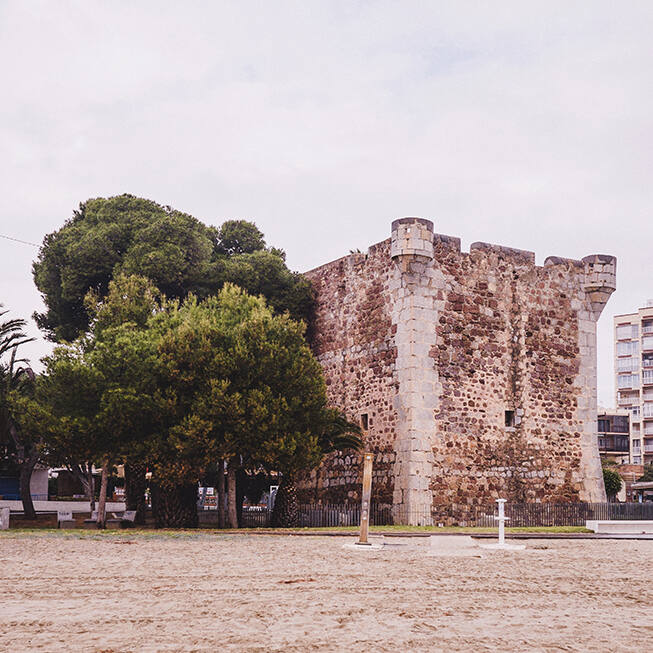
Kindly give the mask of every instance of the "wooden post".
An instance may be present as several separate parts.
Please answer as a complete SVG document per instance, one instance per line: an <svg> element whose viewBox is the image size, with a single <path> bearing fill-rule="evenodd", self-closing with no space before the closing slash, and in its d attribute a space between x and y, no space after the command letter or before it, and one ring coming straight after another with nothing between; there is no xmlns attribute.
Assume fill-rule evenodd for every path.
<svg viewBox="0 0 653 653"><path fill-rule="evenodd" d="M372 471L372 463L373 461L371 452L364 454L363 485L362 486L362 494L361 515L359 540L356 544L363 545L369 545L368 538L371 491Z"/></svg>

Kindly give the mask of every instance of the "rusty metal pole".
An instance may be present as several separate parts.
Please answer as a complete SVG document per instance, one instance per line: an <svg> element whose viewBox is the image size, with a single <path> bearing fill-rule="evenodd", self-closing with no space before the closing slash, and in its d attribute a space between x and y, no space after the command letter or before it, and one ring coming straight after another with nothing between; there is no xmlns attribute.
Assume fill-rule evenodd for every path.
<svg viewBox="0 0 653 653"><path fill-rule="evenodd" d="M372 473L372 463L373 461L371 453L365 453L364 458L363 478L360 526L359 541L355 544L362 545L369 545L368 538L371 491Z"/></svg>

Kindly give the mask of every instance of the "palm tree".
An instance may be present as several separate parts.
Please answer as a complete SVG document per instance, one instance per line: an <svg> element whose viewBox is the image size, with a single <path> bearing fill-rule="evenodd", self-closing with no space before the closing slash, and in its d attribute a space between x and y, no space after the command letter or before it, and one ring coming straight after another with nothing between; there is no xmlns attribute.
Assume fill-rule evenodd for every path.
<svg viewBox="0 0 653 653"><path fill-rule="evenodd" d="M20 319L11 319L0 323L0 440L6 449L13 449L20 471L20 492L25 515L33 520L36 516L31 497L30 486L31 475L39 456L39 448L27 432L23 431L15 416L15 400L33 386L34 373L30 367L17 366L21 363L27 363L26 359L17 358L18 347L35 339L26 336L23 331L27 321ZM9 311L0 311L1 319Z"/></svg>
<svg viewBox="0 0 653 653"><path fill-rule="evenodd" d="M326 417L322 428L318 436L318 443L323 457L329 453L351 449L359 452L363 446L361 427L357 424L349 421L339 410L331 408L326 410ZM271 527L294 527L299 525L299 515L296 483L296 475L299 470L291 469L285 469L275 498L275 502L271 518Z"/></svg>

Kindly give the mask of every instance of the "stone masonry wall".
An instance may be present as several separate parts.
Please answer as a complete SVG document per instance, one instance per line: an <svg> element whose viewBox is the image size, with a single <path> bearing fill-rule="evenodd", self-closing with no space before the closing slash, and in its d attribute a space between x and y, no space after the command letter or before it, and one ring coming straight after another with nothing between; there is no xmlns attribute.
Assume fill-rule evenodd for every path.
<svg viewBox="0 0 653 653"><path fill-rule="evenodd" d="M367 429L364 435L368 450L374 452L372 498L376 503L391 505L394 487L392 471L395 459L392 443L396 427L396 415L393 402L397 392L394 339L394 329L391 323L389 292L389 240L370 248L368 254L353 254L306 273L318 295L313 344L314 351L323 367L330 402L344 411L350 420L360 422L361 415L367 415ZM320 500L327 503L341 503L360 500L362 477L362 454L348 452L343 455L334 454L298 488L300 501Z"/></svg>
<svg viewBox="0 0 653 653"><path fill-rule="evenodd" d="M393 238L370 248L367 256L358 253L308 272L317 292L318 302L314 349L325 370L330 400L352 419L368 414L367 448L375 453L374 502L392 503L396 520L407 523L460 522L501 496L517 502L600 501L604 496L596 438L596 320L614 288L615 258L598 254L579 261L550 257L543 266L535 266L534 253L481 243L472 244L469 253L461 252L459 239L433 234L431 222L411 218L393 222ZM302 488L304 498L335 502L359 499L362 456L331 457Z"/></svg>

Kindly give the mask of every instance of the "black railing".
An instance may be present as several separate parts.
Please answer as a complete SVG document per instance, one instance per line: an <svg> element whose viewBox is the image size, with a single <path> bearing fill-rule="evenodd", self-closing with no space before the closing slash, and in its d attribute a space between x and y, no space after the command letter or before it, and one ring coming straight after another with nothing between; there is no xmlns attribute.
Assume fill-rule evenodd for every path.
<svg viewBox="0 0 653 653"><path fill-rule="evenodd" d="M507 525L513 527L526 527L585 526L586 520L653 520L653 503L605 503L529 504L516 504L506 503L505 513L510 519ZM482 509L478 509L475 521L477 526L492 526L496 524L494 517L496 513L496 506L488 507L484 514Z"/></svg>
<svg viewBox="0 0 653 653"><path fill-rule="evenodd" d="M653 520L653 502L641 503L573 503L557 504L541 503L519 504L506 503L505 514L511 520L506 524L510 527L526 527L585 526L586 520ZM485 506L474 506L455 504L430 509L407 511L382 504L372 506L370 512L370 524L378 526L403 525L445 526L452 525L487 527L496 527L496 504ZM360 506L351 504L305 504L299 506L298 527L347 527L360 525ZM246 528L270 527L270 511L264 507L243 507L241 525Z"/></svg>

